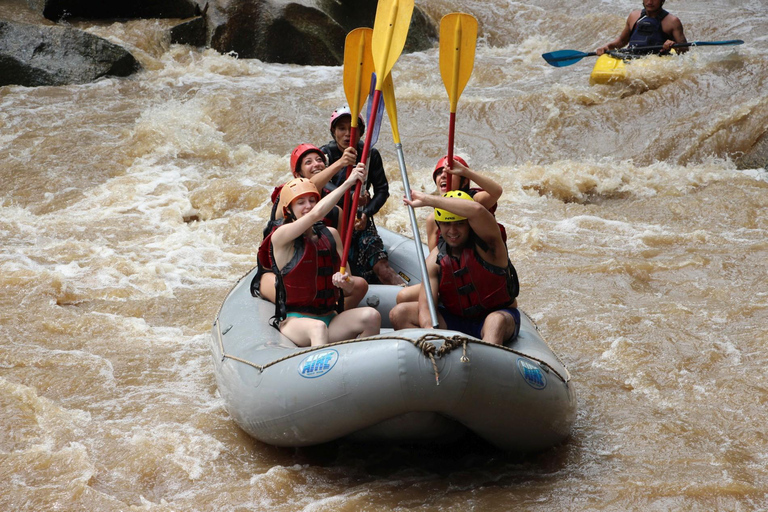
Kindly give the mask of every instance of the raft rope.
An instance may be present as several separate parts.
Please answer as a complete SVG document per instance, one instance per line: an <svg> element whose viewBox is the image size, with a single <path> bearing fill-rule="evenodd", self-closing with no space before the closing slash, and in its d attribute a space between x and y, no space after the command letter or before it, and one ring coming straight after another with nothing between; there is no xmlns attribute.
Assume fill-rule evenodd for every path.
<svg viewBox="0 0 768 512"><path fill-rule="evenodd" d="M436 333L427 333L415 339L389 334L344 340L315 347L309 347L274 360L262 365L225 353L220 323L217 317L216 322L222 363L225 359L231 359L258 369L260 373L270 367L287 360L327 348L354 343L382 340L397 340L409 342L416 346L424 356L429 358L435 373L436 385L439 385L439 371L437 365L436 358L441 358L447 355L456 348L462 347L462 355L460 360L463 364L471 361L467 355L467 344L472 343L492 347L512 353L538 362L544 371L554 373L563 383L568 383L571 378L570 374L564 364L563 366L567 376L563 376L541 359L511 348L487 342L470 337L459 335L448 336ZM443 344L439 347L433 342L442 340Z"/></svg>

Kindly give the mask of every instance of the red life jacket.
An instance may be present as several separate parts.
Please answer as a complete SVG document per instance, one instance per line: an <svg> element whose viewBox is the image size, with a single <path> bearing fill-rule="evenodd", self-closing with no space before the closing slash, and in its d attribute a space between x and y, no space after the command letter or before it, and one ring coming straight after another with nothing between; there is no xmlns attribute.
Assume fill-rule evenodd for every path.
<svg viewBox="0 0 768 512"><path fill-rule="evenodd" d="M332 275L340 269L340 260L333 235L323 223L316 223L313 228L318 237L316 241L304 235L294 241L295 254L283 269L278 269L273 263L272 269L278 277L277 312L276 317L285 318L282 313L292 311L316 314L326 314L337 309L340 297L340 289L332 284Z"/></svg>
<svg viewBox="0 0 768 512"><path fill-rule="evenodd" d="M480 258L473 243L463 249L459 259L451 256L447 252L448 248L446 243L441 237L438 243L437 263L440 267L439 296L443 306L452 314L467 318L483 318L493 311L507 307L513 303L519 292L519 283L515 269L509 260L506 268L494 266Z"/></svg>

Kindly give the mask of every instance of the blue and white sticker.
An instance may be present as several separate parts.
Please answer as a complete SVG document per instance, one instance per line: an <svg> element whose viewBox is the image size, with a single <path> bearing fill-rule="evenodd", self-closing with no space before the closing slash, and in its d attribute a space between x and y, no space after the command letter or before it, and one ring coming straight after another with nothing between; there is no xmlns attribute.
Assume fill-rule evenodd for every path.
<svg viewBox="0 0 768 512"><path fill-rule="evenodd" d="M539 366L532 362L526 359L518 358L518 367L524 379L529 385L535 389L540 390L545 388L547 384L546 376Z"/></svg>
<svg viewBox="0 0 768 512"><path fill-rule="evenodd" d="M338 352L334 348L313 353L304 358L299 364L297 369L301 376L307 378L317 378L322 376L329 372L335 365L338 360L339 356Z"/></svg>

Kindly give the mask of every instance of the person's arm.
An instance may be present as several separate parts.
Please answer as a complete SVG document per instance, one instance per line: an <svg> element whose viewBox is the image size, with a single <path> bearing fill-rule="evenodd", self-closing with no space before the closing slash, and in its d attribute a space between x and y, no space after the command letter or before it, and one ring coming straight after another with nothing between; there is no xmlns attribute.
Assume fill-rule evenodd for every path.
<svg viewBox="0 0 768 512"><path fill-rule="evenodd" d="M317 222L321 221L336 204L346 190L353 186L358 181L363 181L365 174L365 169L362 164L358 164L345 182L333 191L320 200L310 212L295 221L281 225L272 235L271 239L275 252L275 259L279 267L283 267L278 263L284 263L284 258L279 256L291 247L292 242L306 231Z"/></svg>
<svg viewBox="0 0 768 512"><path fill-rule="evenodd" d="M361 212L368 217L372 217L383 207L389 196L389 188L380 153L372 147L369 170L369 179L370 183L373 187L373 195L371 199Z"/></svg>
<svg viewBox="0 0 768 512"><path fill-rule="evenodd" d="M664 51L669 51L674 44L686 43L687 41L681 21L676 16L669 14L663 20L662 24L664 31L672 36L672 40L667 40L664 44ZM679 48L676 48L675 51L681 53L688 51L688 47L683 47Z"/></svg>
<svg viewBox="0 0 768 512"><path fill-rule="evenodd" d="M319 190L323 189L331 180L334 176L342 170L351 165L355 165L356 159L356 150L349 146L342 154L341 158L331 164L324 170L319 173L312 176L310 180Z"/></svg>
<svg viewBox="0 0 768 512"><path fill-rule="evenodd" d="M497 203L503 192L501 185L491 178L485 175L480 174L465 166L456 160L453 161L453 168L448 169L449 173L464 177L475 183L483 190L476 193L473 199L489 210Z"/></svg>
<svg viewBox="0 0 768 512"><path fill-rule="evenodd" d="M433 304L438 304L439 275L439 267L436 261L438 251L436 247L430 253L426 261L427 271L433 298ZM432 328L432 320L429 305L427 298L425 286L421 286L419 294L418 309L418 317L419 325L423 328Z"/></svg>
<svg viewBox="0 0 768 512"><path fill-rule="evenodd" d="M631 12L620 35L614 40L603 46L596 49L595 53L599 56L610 50L621 48L628 44L631 34L632 28L637 21L641 12L640 10Z"/></svg>
<svg viewBox="0 0 768 512"><path fill-rule="evenodd" d="M472 230L488 247L487 251L480 251L487 254L486 261L497 266L505 266L507 258L506 247L503 241L497 222L491 213L482 205L474 201L455 198L448 198L441 196L428 195L421 192L412 190L412 202L404 197L404 202L416 208L426 206L443 209L466 218Z"/></svg>

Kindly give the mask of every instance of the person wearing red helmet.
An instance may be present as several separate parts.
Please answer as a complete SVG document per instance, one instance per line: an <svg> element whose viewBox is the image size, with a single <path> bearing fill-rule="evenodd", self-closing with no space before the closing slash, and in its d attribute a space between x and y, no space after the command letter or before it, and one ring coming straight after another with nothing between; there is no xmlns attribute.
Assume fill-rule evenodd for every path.
<svg viewBox="0 0 768 512"><path fill-rule="evenodd" d="M442 303L438 310L438 322L441 329L456 330L493 344L502 344L515 338L519 331L520 317L516 299L519 292L519 283L515 269L509 259L498 225L490 212L466 193L458 190L450 191L441 196L429 195L412 190L412 200L404 198L404 202L414 207L434 207L434 216L442 233L440 241L427 258L427 271L435 304ZM412 328L432 328L432 323L425 288L421 287L418 302L405 302L398 304L390 311L390 321L395 329Z"/></svg>
<svg viewBox="0 0 768 512"><path fill-rule="evenodd" d="M389 195L389 188L380 153L376 148L370 148L368 166L368 179L363 189L363 194L358 201L359 209L355 223L349 260L353 273L365 278L367 282L374 284L380 283L384 284L403 285L405 281L389 266L388 257L375 225L373 218L385 203ZM357 159L362 154L363 144L361 137L365 129L365 123L360 115L356 140L351 141L351 112L347 106L335 109L331 116L329 126L333 140L320 148L327 157L330 164L335 163L350 150L354 151ZM331 179L331 184L338 185L343 182L345 175L343 169ZM369 186L373 186L373 196L368 193Z"/></svg>
<svg viewBox="0 0 768 512"><path fill-rule="evenodd" d="M328 182L341 168L354 163L357 154L352 150L345 152L342 156L334 165L326 167L325 155L318 147L306 143L298 145L290 154L290 168L295 178L304 178L308 180L324 195L329 192L324 188ZM269 252L271 233L283 222L283 212L278 200L283 184L273 190L271 197L273 205L269 220L263 232L263 238L258 250L258 270L251 286L251 291L254 296L258 296L275 303L275 276L271 269L272 263ZM354 291L345 303L348 308L356 307L359 302L366 295L368 288L367 282L359 277L350 277L355 286ZM335 206L323 220L328 226L337 228L344 215L340 207Z"/></svg>
<svg viewBox="0 0 768 512"><path fill-rule="evenodd" d="M303 178L295 178L284 186L280 194L280 204L285 220L272 234L270 250L273 262L273 271L277 277L277 294L275 314L271 324L298 346L317 346L341 340L378 334L380 330L381 318L375 308L365 307L344 310L343 299L351 294L354 286L348 273L340 273L342 245L338 232L321 221L347 190L365 177L365 165L358 165L345 182L323 198L311 182Z"/></svg>

